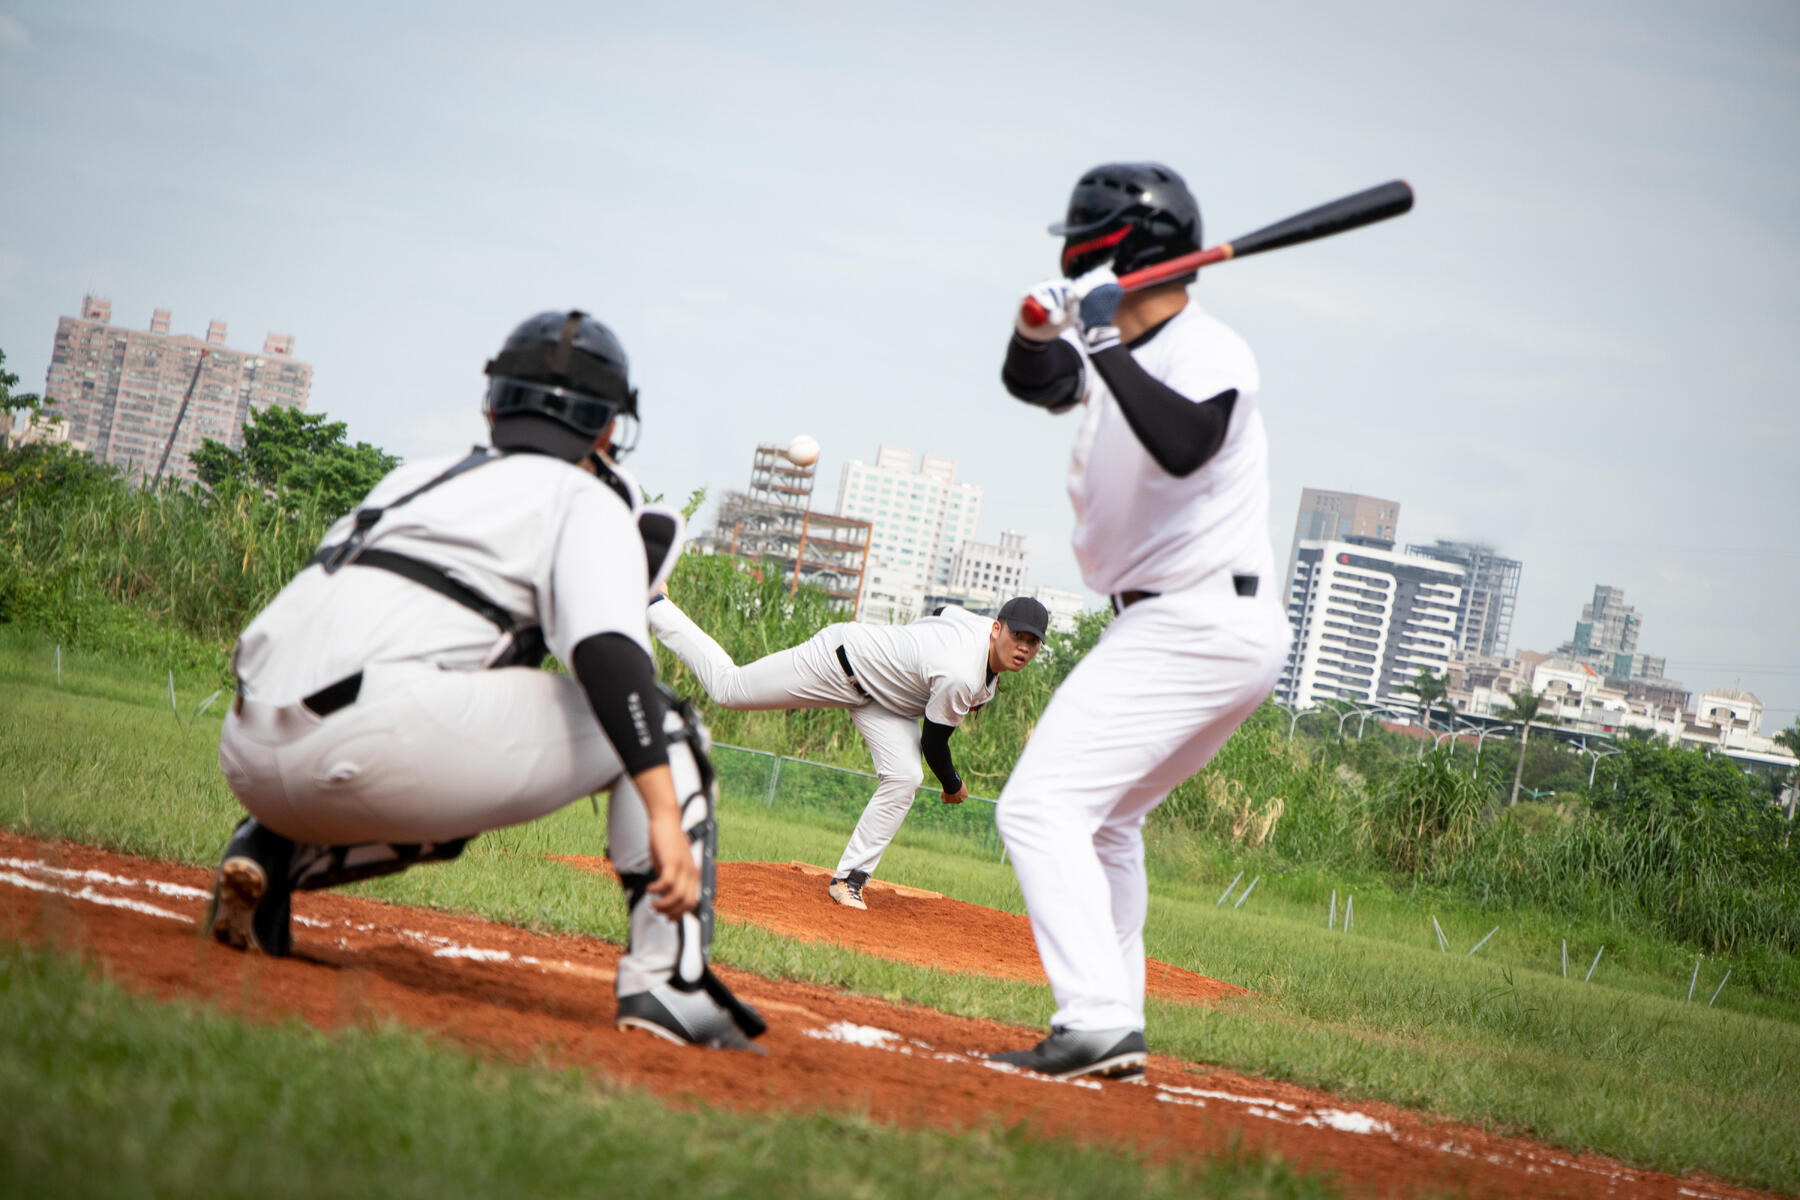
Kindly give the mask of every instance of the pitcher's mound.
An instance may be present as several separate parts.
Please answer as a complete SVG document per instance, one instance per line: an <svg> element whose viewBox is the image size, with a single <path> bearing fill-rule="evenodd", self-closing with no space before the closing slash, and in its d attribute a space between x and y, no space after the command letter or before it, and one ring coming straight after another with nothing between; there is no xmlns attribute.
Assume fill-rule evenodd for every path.
<svg viewBox="0 0 1800 1200"><path fill-rule="evenodd" d="M722 920L753 925L808 943L840 946L859 953L951 972L1045 983L1028 918L944 897L938 893L871 880L863 889L868 911L852 910L832 902L825 890L831 874L826 869L802 863L719 863L717 913ZM1145 976L1150 996L1195 1004L1245 993L1245 989L1149 959ZM611 873L604 858L558 856L558 860L582 869Z"/></svg>

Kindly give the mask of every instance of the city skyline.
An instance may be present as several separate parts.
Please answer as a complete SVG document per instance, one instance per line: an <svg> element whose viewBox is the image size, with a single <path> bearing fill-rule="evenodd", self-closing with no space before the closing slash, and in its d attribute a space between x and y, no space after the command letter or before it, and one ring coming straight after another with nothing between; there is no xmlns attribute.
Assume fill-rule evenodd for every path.
<svg viewBox="0 0 1800 1200"><path fill-rule="evenodd" d="M229 313L235 328L292 330L318 373L308 406L402 457L454 453L480 437L481 366L523 314L578 305L606 318L627 345L646 411L643 450L627 465L666 496L737 480L744 448L774 430L820 437L826 473L872 444L931 445L985 485L985 523L1029 538L1032 582L1075 587L1064 479L1074 423L1010 402L996 381L1009 318L1023 288L1054 269L1057 242L1045 234L1081 169L1112 158L1162 158L1195 186L1211 243L1387 178L1408 177L1420 201L1402 220L1203 272L1195 299L1246 336L1261 365L1272 469L1271 547L1279 556L1302 486L1320 484L1403 503L1405 542L1487 542L1523 564L1510 645L1548 650L1563 642L1597 582L1625 589L1643 616L1642 639L1694 690L1734 685L1759 696L1784 727L1800 707L1800 557L1768 530L1792 502L1790 459L1800 419L1779 397L1800 367L1781 315L1797 308L1799 164L1770 152L1800 115L1792 74L1800 17L1790 6L1597 3L1494 11L1378 1L1353 12L1278 4L1224 14L1173 5L1127 5L1127 18L1157 31L1134 50L1132 120L1123 126L1104 106L1020 104L1045 78L1082 79L1092 66L1080 8L1050 4L1032 24L946 6L877 14L806 5L601 13L573 5L534 5L534 17L448 4L433 22L324 2L303 12L22 3L0 9L0 140L31 179L0 215L0 345L29 392L44 380L58 315L87 290L112 297L117 312ZM1658 248L1705 236L1676 272Z"/></svg>

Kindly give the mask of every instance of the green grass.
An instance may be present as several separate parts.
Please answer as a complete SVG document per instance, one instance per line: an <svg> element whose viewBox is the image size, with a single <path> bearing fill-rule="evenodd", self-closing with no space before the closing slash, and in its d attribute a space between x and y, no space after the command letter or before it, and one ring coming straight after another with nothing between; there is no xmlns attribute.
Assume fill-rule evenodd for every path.
<svg viewBox="0 0 1800 1200"><path fill-rule="evenodd" d="M404 1197L633 1195L983 1197L992 1195L1310 1197L1338 1195L1327 1179L1295 1172L1278 1161L1237 1154L1155 1166L1139 1157L1044 1141L992 1124L953 1136L885 1127L859 1114L748 1115L710 1109L671 1109L648 1095L569 1068L497 1065L401 1028L350 1029L327 1036L297 1024L253 1025L199 1008L134 999L63 958L0 944L0 1110L8 1114L0 1140L0 1194L49 1198L118 1195L309 1197L337 1195Z"/></svg>
<svg viewBox="0 0 1800 1200"><path fill-rule="evenodd" d="M1649 1168L1707 1171L1763 1187L1800 1188L1800 1148L1789 1135L1800 1122L1800 1014L1788 998L1730 984L1712 1009L1703 1002L1731 959L1707 959L1694 1003L1683 1002L1693 958L1683 948L1611 927L1571 928L1539 912L1486 913L1467 902L1397 893L1379 882L1301 870L1265 878L1242 909L1214 903L1236 869L1228 851L1168 833L1152 846L1154 889L1145 942L1152 957L1254 989L1255 996L1205 1009L1151 1002L1149 1036L1158 1051L1534 1134L1567 1148L1599 1150ZM152 678L100 669L50 685L44 646L0 641L1 825L195 863L211 862L238 812L214 766L216 715L178 723ZM480 838L460 861L363 886L366 893L548 929L583 931L622 941L625 915L616 889L539 857L546 853L600 854L603 828L584 802L544 821ZM792 941L753 927L721 926L716 956L730 965L976 1016L1041 1026L1053 1007L1046 988L938 972ZM859 807L855 789L833 804L815 796L764 808L765 788L721 752L723 858L834 863ZM889 852L880 875L1007 911L1022 911L1016 881L970 830L943 826L918 812ZM1348 935L1323 928L1330 887L1356 891L1356 930ZM1561 979L1557 938L1571 938L1571 979ZM1591 984L1579 981L1600 941L1608 947ZM1473 959L1463 953L1496 922L1502 931ZM1440 954L1429 922L1435 912L1454 946Z"/></svg>

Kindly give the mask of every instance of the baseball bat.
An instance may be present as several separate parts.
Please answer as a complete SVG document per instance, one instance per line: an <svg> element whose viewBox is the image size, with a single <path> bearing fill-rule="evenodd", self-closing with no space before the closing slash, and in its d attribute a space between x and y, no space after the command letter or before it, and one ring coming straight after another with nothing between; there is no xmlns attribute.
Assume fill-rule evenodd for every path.
<svg viewBox="0 0 1800 1200"><path fill-rule="evenodd" d="M1118 283L1128 292L1143 289L1193 272L1208 265L1331 236L1406 213L1412 208L1414 196L1411 187L1403 180L1396 180L1329 202L1240 237L1121 276Z"/></svg>

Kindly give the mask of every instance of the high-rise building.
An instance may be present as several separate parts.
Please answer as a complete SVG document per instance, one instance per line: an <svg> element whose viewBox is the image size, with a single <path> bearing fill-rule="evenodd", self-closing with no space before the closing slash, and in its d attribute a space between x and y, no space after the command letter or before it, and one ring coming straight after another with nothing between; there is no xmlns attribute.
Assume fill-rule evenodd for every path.
<svg viewBox="0 0 1800 1200"><path fill-rule="evenodd" d="M983 594L996 597L1002 602L1025 591L1028 575L1027 554L1024 535L1013 531L1002 531L998 545L966 540L955 555L950 591L972 598Z"/></svg>
<svg viewBox="0 0 1800 1200"><path fill-rule="evenodd" d="M1521 562L1497 555L1493 547L1481 543L1437 539L1431 546L1407 546L1407 553L1457 564L1465 568L1466 580L1460 616L1462 647L1465 653L1500 658L1507 657L1512 622L1522 567Z"/></svg>
<svg viewBox="0 0 1800 1200"><path fill-rule="evenodd" d="M1421 668L1442 676L1459 644L1458 616L1467 572L1461 566L1355 542L1304 539L1297 545L1295 574L1287 598L1295 639L1275 694L1284 704L1305 705L1338 698L1366 701L1389 699L1416 700L1413 685Z"/></svg>
<svg viewBox="0 0 1800 1200"><path fill-rule="evenodd" d="M870 560L897 571L917 571L929 592L944 592L951 588L958 551L975 535L982 494L981 487L956 481L956 463L951 459L925 455L915 471L912 451L882 445L873 464L852 460L842 469L837 514L871 523Z"/></svg>
<svg viewBox="0 0 1800 1200"><path fill-rule="evenodd" d="M1635 652L1641 622L1634 607L1624 602L1624 589L1596 584L1592 601L1583 606L1580 619L1576 624L1572 645L1577 655L1622 654L1630 655Z"/></svg>
<svg viewBox="0 0 1800 1200"><path fill-rule="evenodd" d="M94 459L112 464L141 480L168 477L196 480L189 457L208 437L236 450L243 448L243 428L251 412L276 405L304 409L311 389L312 367L293 358L293 338L270 333L260 354L226 347L226 322L213 320L204 339L170 333L171 313L156 309L149 330L127 330L111 324L111 302L90 295L83 298L80 316L60 318L45 389L67 425L71 441L84 444Z"/></svg>
<svg viewBox="0 0 1800 1200"><path fill-rule="evenodd" d="M1291 584L1294 577L1296 551L1301 540L1317 541L1355 538L1370 542L1393 544L1396 540L1396 529L1400 505L1396 502L1352 493L1303 488L1291 547L1286 579Z"/></svg>
<svg viewBox="0 0 1800 1200"><path fill-rule="evenodd" d="M1617 680L1650 680L1662 678L1666 667L1666 658L1639 653L1636 649L1642 621L1634 607L1624 602L1624 589L1596 584L1593 600L1583 606L1572 640L1559 648L1559 653Z"/></svg>

